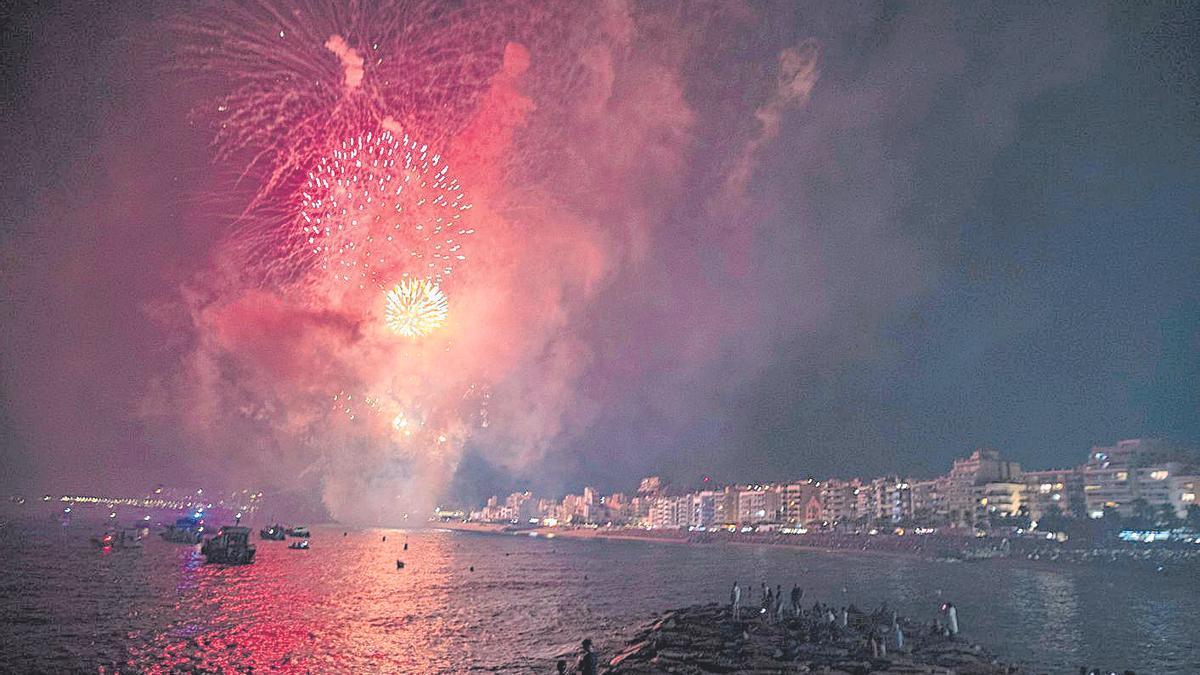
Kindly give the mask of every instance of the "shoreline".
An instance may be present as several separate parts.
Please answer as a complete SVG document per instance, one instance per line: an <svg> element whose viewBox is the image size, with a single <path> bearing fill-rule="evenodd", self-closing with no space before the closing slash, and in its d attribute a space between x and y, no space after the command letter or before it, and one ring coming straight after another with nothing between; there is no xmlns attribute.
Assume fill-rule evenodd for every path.
<svg viewBox="0 0 1200 675"><path fill-rule="evenodd" d="M884 556L914 560L929 560L934 558L916 551L891 550L882 548L862 548L832 547L802 542L749 540L733 534L708 541L699 541L689 532L665 530L649 530L615 531L599 528L541 527L510 530L508 524L453 522L434 524L435 529L443 529L458 532L503 536L524 536L549 539L604 540L629 541L653 544L705 546L778 547L832 554ZM633 532L645 532L648 534L633 534Z"/></svg>
<svg viewBox="0 0 1200 675"><path fill-rule="evenodd" d="M671 530L643 530L616 528L537 527L513 529L509 525L493 523L445 522L430 525L445 530L494 535L521 536L555 539L638 541L653 544L707 546L774 547L836 555L877 557L950 563L970 563L998 561L1041 569L1096 564L1130 570L1143 574L1190 575L1200 569L1200 554L1185 551L1181 557L1161 562L1151 556L1156 552L1150 549L1139 551L1103 548L1084 549L1064 548L1050 554L1040 546L1029 548L1027 544L1006 554L995 554L985 540L963 537L942 537L930 540L920 539L916 536L902 538L891 535L814 535L750 534L722 532L691 532ZM804 539L815 536L822 537L834 546Z"/></svg>

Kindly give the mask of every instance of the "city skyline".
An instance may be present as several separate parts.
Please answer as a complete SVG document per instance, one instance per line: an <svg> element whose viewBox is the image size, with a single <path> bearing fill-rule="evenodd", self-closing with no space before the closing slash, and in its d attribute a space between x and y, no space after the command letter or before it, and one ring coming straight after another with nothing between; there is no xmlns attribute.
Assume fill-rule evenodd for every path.
<svg viewBox="0 0 1200 675"><path fill-rule="evenodd" d="M514 515L501 515L526 502L538 505L538 512L545 516L551 507L583 518L586 523L604 523L578 507L608 504L643 498L641 514L647 528L684 526L669 518L666 526L650 511L662 500L668 509L676 509L674 499L686 500L700 510L702 496L723 494L734 501L722 509L735 514L747 510L741 499L773 495L770 507L759 505L763 522L838 524L845 514L873 503L872 522L890 508L890 525L909 522L917 513L940 510L940 517L955 523L953 514L975 521L976 513L998 512L1009 517L1024 515L1036 520L1052 509L1067 517L1097 519L1109 509L1128 517L1140 498L1152 509L1168 504L1182 520L1195 504L1200 486L1200 450L1154 439L1124 439L1110 446L1092 446L1084 462L1068 467L1037 468L1023 467L992 448L977 448L968 457L955 459L949 472L936 476L922 477L901 473L875 477L777 478L746 482L722 482L705 475L698 483L676 485L657 476L642 478L636 490L612 490L609 496L589 485L579 494L565 493L559 506L551 506L558 495L539 495L527 490L510 493L502 506L498 495L489 496L482 512L469 508L473 518L485 520L524 520ZM628 512L616 517L618 523L631 524ZM712 525L711 519L690 523L692 527ZM570 515L553 517L556 522L568 522ZM731 519L745 525L736 514ZM614 514L602 510L610 520Z"/></svg>

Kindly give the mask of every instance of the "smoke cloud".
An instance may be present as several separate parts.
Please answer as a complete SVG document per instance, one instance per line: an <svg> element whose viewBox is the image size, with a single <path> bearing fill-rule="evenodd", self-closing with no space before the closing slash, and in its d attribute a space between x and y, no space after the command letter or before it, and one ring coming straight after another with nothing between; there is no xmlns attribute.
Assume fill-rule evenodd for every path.
<svg viewBox="0 0 1200 675"><path fill-rule="evenodd" d="M556 5L517 2L330 7L326 17L247 12L238 31L208 30L214 16L63 16L31 48L29 104L51 118L6 131L16 140L45 123L60 131L13 147L35 177L4 192L29 195L4 246L6 451L22 482L53 488L138 490L146 481L260 489L271 494L311 495L342 522L403 524L448 498L482 466L539 489L626 486L645 471L744 478L855 467L884 470L928 455L923 438L899 448L905 409L882 383L904 376L912 352L888 338L897 315L910 316L915 299L938 290L958 258L959 230L1003 150L1016 138L1022 108L1052 89L1092 78L1105 43L1103 13L1060 7L1006 9L711 3L609 2ZM447 162L471 205L465 260L442 283L450 302L446 326L417 341L388 331L378 289L333 281L311 262L293 224L306 169L356 128L417 137ZM205 42L123 47L85 29L98 21L124 36L199 20ZM273 74L293 64L298 76L283 95ZM86 48L99 65L52 58ZM63 98L104 104L63 113ZM372 34L404 38L376 46Z"/></svg>

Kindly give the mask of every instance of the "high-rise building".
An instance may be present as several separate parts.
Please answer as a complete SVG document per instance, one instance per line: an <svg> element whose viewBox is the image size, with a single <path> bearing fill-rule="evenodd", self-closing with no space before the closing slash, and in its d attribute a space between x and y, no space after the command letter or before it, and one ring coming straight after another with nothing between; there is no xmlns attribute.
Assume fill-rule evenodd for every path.
<svg viewBox="0 0 1200 675"><path fill-rule="evenodd" d="M811 521L806 515L813 499L820 503L821 485L812 479L804 481L784 484L780 488L780 506L782 522L794 525L804 524ZM813 519L820 520L819 515Z"/></svg>
<svg viewBox="0 0 1200 675"><path fill-rule="evenodd" d="M1025 484L1024 494L1029 516L1035 521L1048 514L1056 512L1066 517L1083 517L1086 513L1083 486L1083 475L1078 469L1056 469L1052 470L1023 472L1021 481Z"/></svg>
<svg viewBox="0 0 1200 675"><path fill-rule="evenodd" d="M831 479L822 483L821 488L822 518L829 527L845 529L854 527L858 522L860 513L859 506L862 484L857 480L848 480Z"/></svg>
<svg viewBox="0 0 1200 675"><path fill-rule="evenodd" d="M1087 461L1080 469L1083 476L1083 491L1088 517L1101 518L1107 508L1127 517L1133 515L1138 505L1143 504L1151 508L1173 503L1170 477L1181 473L1183 465L1173 459L1179 456L1171 446L1156 439L1132 439L1120 441L1114 446L1092 448Z"/></svg>
<svg viewBox="0 0 1200 675"><path fill-rule="evenodd" d="M777 522L780 505L780 496L778 491L764 486L757 486L752 488L741 490L738 494L738 523L744 525L773 522Z"/></svg>
<svg viewBox="0 0 1200 675"><path fill-rule="evenodd" d="M690 495L692 499L692 507L689 526L708 528L721 524L719 519L723 514L723 493L719 491L707 490Z"/></svg>
<svg viewBox="0 0 1200 675"><path fill-rule="evenodd" d="M943 524L948 521L948 508L945 501L946 486L948 479L944 477L934 479L910 482L911 489L910 493L912 510L911 519L912 524L917 527L932 527Z"/></svg>
<svg viewBox="0 0 1200 675"><path fill-rule="evenodd" d="M651 505L649 515L650 527L654 529L679 529L688 527L691 523L693 495L680 496L661 496L656 498Z"/></svg>
<svg viewBox="0 0 1200 675"><path fill-rule="evenodd" d="M909 481L896 477L873 479L865 493L871 505L868 515L868 521L875 526L882 527L894 526L909 520L913 512L912 493Z"/></svg>
<svg viewBox="0 0 1200 675"><path fill-rule="evenodd" d="M947 508L949 524L960 526L974 526L979 497L976 487L995 482L1012 482L1020 479L1020 467L1018 463L1002 460L999 450L988 448L981 448L974 451L968 458L954 460L951 472L945 484L945 503Z"/></svg>
<svg viewBox="0 0 1200 675"><path fill-rule="evenodd" d="M1013 517L1027 512L1028 508L1024 504L1025 483L1021 482L1009 481L1000 481L987 483L975 489L977 508L973 521L977 524L987 524L992 516Z"/></svg>

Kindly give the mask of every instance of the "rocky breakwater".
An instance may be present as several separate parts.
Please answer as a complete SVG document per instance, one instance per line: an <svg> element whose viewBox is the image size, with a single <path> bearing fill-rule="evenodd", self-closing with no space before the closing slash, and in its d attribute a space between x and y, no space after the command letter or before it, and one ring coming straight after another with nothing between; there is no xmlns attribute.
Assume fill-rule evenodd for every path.
<svg viewBox="0 0 1200 675"><path fill-rule="evenodd" d="M669 611L644 626L608 664L608 673L783 673L806 672L859 675L869 673L971 675L996 675L1020 672L1017 668L1002 664L979 646L957 637L949 638L937 623L917 624L882 608L868 613L849 607L843 627L840 610L815 606L780 621L768 620L756 608L735 620L728 606L706 605ZM903 638L897 641L897 625Z"/></svg>

